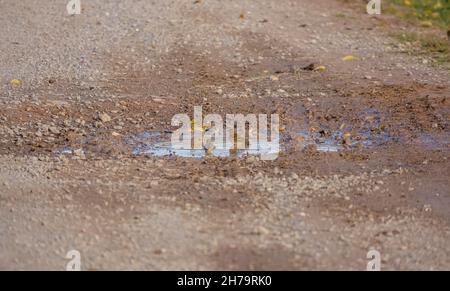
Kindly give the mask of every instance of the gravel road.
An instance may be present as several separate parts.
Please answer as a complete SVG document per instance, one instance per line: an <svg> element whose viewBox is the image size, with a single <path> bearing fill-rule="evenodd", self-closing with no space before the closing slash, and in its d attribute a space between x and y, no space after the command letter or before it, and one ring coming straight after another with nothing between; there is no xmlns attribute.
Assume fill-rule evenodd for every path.
<svg viewBox="0 0 450 291"><path fill-rule="evenodd" d="M405 43L400 43L391 35L420 29L383 14L374 18L364 13L365 2L286 0L174 0L81 0L81 15L68 16L64 0L0 0L0 215L0 270L65 270L70 249L81 252L81 270L366 270L368 250L380 251L382 270L450 270L450 75L426 56L411 55ZM204 157L195 158L164 154L164 145L172 130L171 119L177 113L193 114L194 106L202 106L205 114L279 114L281 123L281 154L275 161L264 161L255 156Z"/></svg>

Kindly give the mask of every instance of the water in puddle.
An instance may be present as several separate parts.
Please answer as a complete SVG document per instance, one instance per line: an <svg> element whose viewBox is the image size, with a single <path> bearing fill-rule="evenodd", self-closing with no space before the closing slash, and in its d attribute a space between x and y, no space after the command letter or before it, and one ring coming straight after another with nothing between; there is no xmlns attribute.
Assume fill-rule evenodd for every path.
<svg viewBox="0 0 450 291"><path fill-rule="evenodd" d="M55 152L58 154L65 155L69 155L73 154L73 150L70 148L66 147L64 148Z"/></svg>
<svg viewBox="0 0 450 291"><path fill-rule="evenodd" d="M440 135L425 133L418 134L415 139L406 141L402 138L392 136L387 128L384 127L382 115L377 109L368 109L360 114L359 118L362 122L355 128L350 127L331 130L325 126L318 132L312 132L308 130L309 125L306 120L302 128L297 128L296 133L297 137L300 137L300 146L305 148L311 145L315 146L317 151L321 152L330 153L361 148L371 148L384 145L390 142L411 142L425 147L432 150L450 150L450 134ZM223 149L217 149L209 152L205 149L198 149L186 150L174 149L171 145L171 132L157 131L147 131L140 133L126 136L124 140L126 144L130 147L132 154L137 156L144 155L159 157L167 157L174 156L179 157L200 159L210 156L221 158L242 158L246 156L257 156L263 154L277 154L266 151L256 150L235 150L231 151ZM74 150L69 147L65 147L56 151L57 154L68 155L74 154ZM287 136L282 136L284 150L289 147ZM345 139L346 133L351 133L350 138Z"/></svg>
<svg viewBox="0 0 450 291"><path fill-rule="evenodd" d="M382 115L377 109L371 108L366 110L361 114L360 118L364 120L363 126L358 132L359 140L354 143L359 144L365 147L378 146L394 140L394 139L389 132L385 127L383 120Z"/></svg>
<svg viewBox="0 0 450 291"><path fill-rule="evenodd" d="M334 131L328 130L324 130L320 132L311 132L306 130L298 132L298 134L301 138L304 147L311 145L315 145L318 152L336 152L347 149L352 149L360 147L369 148L375 146L379 146L393 140L393 139L389 132L384 127L380 112L375 109L368 109L362 113L360 117L363 122L358 130L352 128L340 129ZM351 133L350 137L345 140L345 133Z"/></svg>
<svg viewBox="0 0 450 291"><path fill-rule="evenodd" d="M271 154L279 154L276 152L270 152L270 150L239 150L215 149L209 152L205 149L174 149L171 144L170 139L171 138L170 133L158 132L144 132L139 134L130 136L126 138L126 143L132 147L132 154L137 156L140 155L145 155L159 157L168 157L172 156L188 158L194 158L199 159L204 158L207 156L211 156L221 158L226 158L233 157L242 158L246 156L258 156L262 154L268 155Z"/></svg>
<svg viewBox="0 0 450 291"><path fill-rule="evenodd" d="M343 149L343 145L339 143L333 135L327 138L323 138L317 133L313 133L305 131L303 131L299 132L299 134L302 139L303 147L306 147L310 145L315 145L318 152L337 152L342 149Z"/></svg>

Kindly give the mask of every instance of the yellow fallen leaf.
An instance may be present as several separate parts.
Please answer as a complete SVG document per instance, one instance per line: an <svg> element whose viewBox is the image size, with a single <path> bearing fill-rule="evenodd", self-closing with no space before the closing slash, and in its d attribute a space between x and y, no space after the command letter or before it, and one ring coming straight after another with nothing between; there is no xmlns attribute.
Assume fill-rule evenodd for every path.
<svg viewBox="0 0 450 291"><path fill-rule="evenodd" d="M344 59L341 60L346 61L352 61L356 59L356 57L352 55L348 55L342 58Z"/></svg>
<svg viewBox="0 0 450 291"><path fill-rule="evenodd" d="M422 21L421 24L423 27L432 27L433 25L434 24L430 21Z"/></svg>
<svg viewBox="0 0 450 291"><path fill-rule="evenodd" d="M322 65L317 67L313 70L316 71L325 71L326 69L326 67Z"/></svg>
<svg viewBox="0 0 450 291"><path fill-rule="evenodd" d="M21 86L22 82L23 81L16 79L14 79L10 81L11 86L16 87L17 87Z"/></svg>
<svg viewBox="0 0 450 291"><path fill-rule="evenodd" d="M211 128L211 126L209 125L204 124L206 125L204 125L199 122L197 122L194 118L191 122L191 126L195 129L193 130L205 131Z"/></svg>

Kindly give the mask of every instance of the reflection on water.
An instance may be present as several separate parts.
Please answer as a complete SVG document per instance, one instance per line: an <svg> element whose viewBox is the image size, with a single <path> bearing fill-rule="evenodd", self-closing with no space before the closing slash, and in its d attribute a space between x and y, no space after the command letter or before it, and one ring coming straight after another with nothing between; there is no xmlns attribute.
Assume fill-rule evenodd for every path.
<svg viewBox="0 0 450 291"><path fill-rule="evenodd" d="M159 157L175 156L179 157L200 159L209 156L223 158L233 157L242 158L247 156L272 155L278 155L278 150L257 148L259 149L230 150L228 149L176 149L172 147L170 140L170 133L158 132L145 132L130 136L129 135L126 139L127 144L131 146L133 155L145 155Z"/></svg>

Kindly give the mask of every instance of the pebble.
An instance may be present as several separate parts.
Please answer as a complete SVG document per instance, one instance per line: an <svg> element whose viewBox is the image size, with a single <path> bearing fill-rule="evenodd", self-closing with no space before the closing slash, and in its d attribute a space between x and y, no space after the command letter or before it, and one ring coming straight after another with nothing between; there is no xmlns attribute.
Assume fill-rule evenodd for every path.
<svg viewBox="0 0 450 291"><path fill-rule="evenodd" d="M60 130L56 127L52 126L48 128L49 131L54 134L60 134Z"/></svg>
<svg viewBox="0 0 450 291"><path fill-rule="evenodd" d="M106 123L111 121L111 117L106 113L103 113L99 114L98 118L101 122Z"/></svg>

